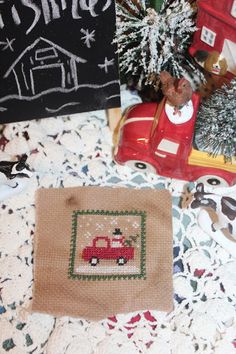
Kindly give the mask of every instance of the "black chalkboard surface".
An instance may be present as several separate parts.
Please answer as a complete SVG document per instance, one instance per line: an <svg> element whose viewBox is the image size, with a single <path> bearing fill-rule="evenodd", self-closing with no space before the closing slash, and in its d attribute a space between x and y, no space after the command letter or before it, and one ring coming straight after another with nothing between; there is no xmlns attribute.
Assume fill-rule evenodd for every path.
<svg viewBox="0 0 236 354"><path fill-rule="evenodd" d="M120 92L117 57L115 53L116 49L113 43L115 28L115 0L0 0L0 122L3 123L68 114L106 108L116 107L120 105Z"/></svg>

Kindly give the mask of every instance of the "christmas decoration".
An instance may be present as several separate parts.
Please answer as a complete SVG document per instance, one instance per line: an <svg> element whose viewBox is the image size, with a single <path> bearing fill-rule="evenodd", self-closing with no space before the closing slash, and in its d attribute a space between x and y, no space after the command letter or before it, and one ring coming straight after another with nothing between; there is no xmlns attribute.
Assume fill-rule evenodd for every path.
<svg viewBox="0 0 236 354"><path fill-rule="evenodd" d="M122 74L127 82L131 79L140 87L147 85L153 85L157 90L159 87L159 75L161 71L165 70L177 78L183 77L181 76L204 78L200 68L191 57L188 53L188 49L191 42L191 38L196 29L194 21L196 11L193 5L187 0L164 0L159 11L160 1L153 1L147 2L139 0L121 0L117 2L117 14L118 18L117 27L117 32L118 50L120 58L120 70Z"/></svg>
<svg viewBox="0 0 236 354"><path fill-rule="evenodd" d="M200 107L196 124L196 134L195 141L199 149L207 150L212 156L223 154L225 161L232 161L232 159L236 157L236 79L233 79L229 85L224 85L213 93L206 101L203 101Z"/></svg>
<svg viewBox="0 0 236 354"><path fill-rule="evenodd" d="M169 104L175 108L175 113L177 113L181 114L181 113L180 109L186 104L190 101L193 92L189 81L184 78L178 79L175 78L171 76L168 72L164 71L160 73L160 80L162 84L162 91L164 95L167 99L168 104Z"/></svg>
<svg viewBox="0 0 236 354"><path fill-rule="evenodd" d="M177 86L186 79L177 80L165 72L161 72L160 76L163 82L163 76L168 77L170 94L168 98L168 85L164 82L163 89L165 96L159 104L155 102L147 102L135 105L126 110L121 121L119 134L118 143L114 150L114 158L117 163L128 166L138 171L156 173L168 177L185 180L202 182L206 185L213 187L225 187L231 185L236 184L236 163L225 162L223 156L219 156L216 158L211 157L207 152L203 152L195 149L192 143L193 139L196 118L199 107L200 96L197 93L187 90L187 96L183 91L181 97L181 102L183 106L176 105L173 101L169 103L169 99L171 100L177 97L173 91L173 82L177 81ZM178 106L178 112L175 111ZM191 97L188 96L192 93Z"/></svg>
<svg viewBox="0 0 236 354"><path fill-rule="evenodd" d="M197 3L198 7L197 22L197 26L198 30L195 32L193 42L190 51L200 65L207 66L207 70L216 74L217 75L224 75L228 70L228 75L236 75L236 0L213 1L211 0L199 0ZM210 65L208 68L208 61Z"/></svg>
<svg viewBox="0 0 236 354"><path fill-rule="evenodd" d="M192 195L193 199L190 204L192 209L201 208L197 218L199 227L230 253L234 257L236 257L236 200L235 198L236 186L225 189L217 190L213 193L205 190L204 185L201 183L196 186L196 192Z"/></svg>
<svg viewBox="0 0 236 354"><path fill-rule="evenodd" d="M28 156L24 155L17 161L9 161L4 159L0 161L0 202L8 198L20 193L28 187L29 181L33 174L30 169L28 164L26 162Z"/></svg>
<svg viewBox="0 0 236 354"><path fill-rule="evenodd" d="M132 312L150 308L170 312L173 308L173 287L172 283L173 273L172 200L170 193L167 189L134 190L130 188L111 188L88 186L70 188L48 188L40 189L36 195L36 213L37 231L36 238L37 246L35 254L34 283L33 311L63 316L81 317L95 321L120 313ZM131 245L126 245L124 240L135 239ZM130 353L125 348L123 353ZM77 353L84 353L83 349Z"/></svg>
<svg viewBox="0 0 236 354"><path fill-rule="evenodd" d="M226 59L221 57L220 53L217 51L207 52L209 51L197 50L194 56L196 61L207 71L216 75L224 76L226 74L228 66L227 63Z"/></svg>

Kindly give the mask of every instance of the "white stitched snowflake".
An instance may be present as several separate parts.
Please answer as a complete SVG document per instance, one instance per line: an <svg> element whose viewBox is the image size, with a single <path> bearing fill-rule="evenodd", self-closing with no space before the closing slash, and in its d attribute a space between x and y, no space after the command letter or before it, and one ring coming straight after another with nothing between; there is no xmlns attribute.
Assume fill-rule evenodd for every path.
<svg viewBox="0 0 236 354"><path fill-rule="evenodd" d="M139 223L135 221L132 226L135 228L136 228L140 227Z"/></svg>
<svg viewBox="0 0 236 354"><path fill-rule="evenodd" d="M87 232L83 235L87 238L90 238L91 237L91 233L89 232Z"/></svg>
<svg viewBox="0 0 236 354"><path fill-rule="evenodd" d="M110 224L113 225L117 225L118 224L117 219L116 217L112 218L111 217L111 221Z"/></svg>
<svg viewBox="0 0 236 354"><path fill-rule="evenodd" d="M91 33L87 28L86 30L82 28L80 31L85 35L81 37L81 40L83 40L85 45L88 47L86 48L91 48L91 42L95 42L95 37L94 39L95 34L95 30L94 29Z"/></svg>
<svg viewBox="0 0 236 354"><path fill-rule="evenodd" d="M102 224L96 223L96 230L98 231L99 230L103 230L104 229L104 225Z"/></svg>

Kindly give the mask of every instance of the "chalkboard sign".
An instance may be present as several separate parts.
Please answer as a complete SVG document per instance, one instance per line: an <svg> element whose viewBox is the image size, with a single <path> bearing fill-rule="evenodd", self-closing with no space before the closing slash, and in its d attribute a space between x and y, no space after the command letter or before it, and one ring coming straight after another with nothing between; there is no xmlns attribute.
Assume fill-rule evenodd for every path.
<svg viewBox="0 0 236 354"><path fill-rule="evenodd" d="M115 4L113 0L0 0L0 123L33 119L113 107L118 107L120 103L120 94L116 49L113 43L115 28Z"/></svg>

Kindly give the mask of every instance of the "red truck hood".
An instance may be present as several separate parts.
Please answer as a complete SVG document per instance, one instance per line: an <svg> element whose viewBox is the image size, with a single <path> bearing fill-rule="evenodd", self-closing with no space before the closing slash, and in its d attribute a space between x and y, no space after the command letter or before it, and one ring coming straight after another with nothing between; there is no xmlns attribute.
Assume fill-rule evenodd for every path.
<svg viewBox="0 0 236 354"><path fill-rule="evenodd" d="M127 143L134 142L136 146L140 144L140 148L146 148L149 146L149 142L153 123L157 105L156 103L144 103L133 106L128 112L121 129L121 135L122 145Z"/></svg>

